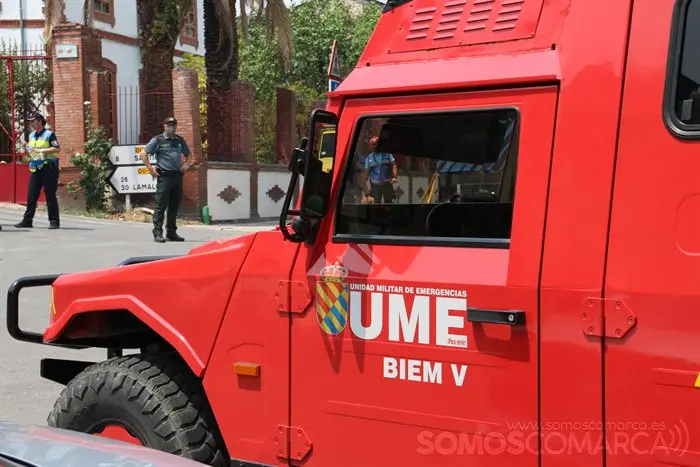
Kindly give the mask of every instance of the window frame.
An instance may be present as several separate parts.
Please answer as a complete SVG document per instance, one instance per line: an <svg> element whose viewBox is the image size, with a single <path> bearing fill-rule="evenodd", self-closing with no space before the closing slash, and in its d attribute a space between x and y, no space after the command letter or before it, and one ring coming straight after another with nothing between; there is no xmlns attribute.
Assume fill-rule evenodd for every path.
<svg viewBox="0 0 700 467"><path fill-rule="evenodd" d="M191 11L187 12L187 14L192 14L194 18L193 24L194 30L194 36L189 36L185 34L185 29L187 25L187 21L183 22L182 30L180 32L179 37L179 41L181 45L188 45L193 47L198 50L199 46L199 15L197 1L193 1L192 4Z"/></svg>
<svg viewBox="0 0 700 467"><path fill-rule="evenodd" d="M662 111L664 124L669 132L676 137L685 140L700 140L700 124L687 124L681 121L676 114L675 107L675 101L677 94L677 86L682 58L681 54L685 40L686 27L685 23L687 16L686 11L692 0L676 0L673 11L669 41Z"/></svg>
<svg viewBox="0 0 700 467"><path fill-rule="evenodd" d="M114 27L116 21L114 0L99 0L108 4L110 12L106 13L99 11L93 6L92 10L93 14L93 19L110 25ZM95 0L89 0L94 1Z"/></svg>
<svg viewBox="0 0 700 467"><path fill-rule="evenodd" d="M338 225L342 207L344 195L351 167L359 141L361 130L365 121L374 119L419 116L446 116L456 114L514 111L516 115L516 120L513 130L513 145L518 151L516 158L520 153L520 130L522 119L521 109L513 104L489 106L458 109L440 110L408 111L366 114L361 115L354 124L352 142L344 157L344 165L337 182L341 184L336 191L335 209L332 228L331 243L340 244L356 244L379 245L411 246L420 247L427 246L498 249L510 249L512 237L504 239L469 237L429 237L423 236L417 237L385 235L363 235L343 233L338 233ZM513 219L515 219L515 196L516 186L513 190ZM518 165L516 160L514 184L517 184L517 169Z"/></svg>

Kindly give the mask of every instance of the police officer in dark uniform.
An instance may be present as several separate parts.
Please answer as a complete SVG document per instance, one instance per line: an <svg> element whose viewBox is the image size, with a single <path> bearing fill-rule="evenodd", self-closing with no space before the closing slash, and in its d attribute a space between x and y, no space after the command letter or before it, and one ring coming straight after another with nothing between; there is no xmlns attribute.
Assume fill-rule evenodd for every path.
<svg viewBox="0 0 700 467"><path fill-rule="evenodd" d="M141 154L141 158L153 177L157 179L155 210L153 216L153 230L154 240L159 243L163 243L167 240L174 241L184 241L184 238L176 234L176 218L183 192L183 174L195 163L185 139L176 134L177 120L173 117L167 117L164 122L164 133L153 137L145 147ZM163 239L163 219L167 208L166 237ZM155 155L156 165L154 168L149 160L148 155Z"/></svg>

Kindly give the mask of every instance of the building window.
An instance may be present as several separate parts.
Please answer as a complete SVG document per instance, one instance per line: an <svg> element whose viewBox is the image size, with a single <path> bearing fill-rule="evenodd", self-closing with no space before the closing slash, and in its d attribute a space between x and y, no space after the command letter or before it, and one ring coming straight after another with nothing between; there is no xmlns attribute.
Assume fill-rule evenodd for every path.
<svg viewBox="0 0 700 467"><path fill-rule="evenodd" d="M103 13L108 14L111 12L111 8L110 1L108 0L94 0L94 3L95 11Z"/></svg>
<svg viewBox="0 0 700 467"><path fill-rule="evenodd" d="M109 24L114 27L115 21L114 4L114 0L91 0L93 3L93 19Z"/></svg>
<svg viewBox="0 0 700 467"><path fill-rule="evenodd" d="M192 6L186 15L183 27L180 36L180 42L184 45L190 45L198 49L198 33L197 2L196 0L192 2Z"/></svg>
<svg viewBox="0 0 700 467"><path fill-rule="evenodd" d="M668 67L664 112L665 121L670 130L679 137L691 139L700 139L700 68L698 64L700 60L700 7L700 0L677 0L672 29L671 43L669 48Z"/></svg>
<svg viewBox="0 0 700 467"><path fill-rule="evenodd" d="M350 160L344 178L334 237L336 241L351 241L359 243L485 245L508 247L510 241L514 201L518 111L511 108L493 109L364 119L358 127Z"/></svg>

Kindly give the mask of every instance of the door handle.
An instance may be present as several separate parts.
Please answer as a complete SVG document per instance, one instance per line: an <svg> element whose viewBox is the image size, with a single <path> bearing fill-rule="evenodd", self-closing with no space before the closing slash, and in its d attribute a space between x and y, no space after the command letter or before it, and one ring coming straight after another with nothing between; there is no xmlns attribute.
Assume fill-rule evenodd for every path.
<svg viewBox="0 0 700 467"><path fill-rule="evenodd" d="M525 312L517 310L495 310L472 308L468 308L468 322L474 322L518 326L525 325Z"/></svg>

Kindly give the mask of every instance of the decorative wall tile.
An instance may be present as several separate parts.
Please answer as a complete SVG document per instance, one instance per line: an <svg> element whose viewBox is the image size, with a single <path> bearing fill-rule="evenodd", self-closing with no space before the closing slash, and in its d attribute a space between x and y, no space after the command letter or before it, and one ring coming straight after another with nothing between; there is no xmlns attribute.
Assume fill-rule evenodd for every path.
<svg viewBox="0 0 700 467"><path fill-rule="evenodd" d="M269 170L271 171L260 170L258 173L258 213L261 218L274 218L280 216L283 201L288 189L291 173L286 171Z"/></svg>
<svg viewBox="0 0 700 467"><path fill-rule="evenodd" d="M276 184L266 192L267 195L273 202L278 203L285 197L286 193L284 190L279 187L280 186Z"/></svg>
<svg viewBox="0 0 700 467"><path fill-rule="evenodd" d="M207 176L207 193L210 215L213 221L228 221L250 219L250 204L251 200L250 191L250 172L247 170L208 169Z"/></svg>
<svg viewBox="0 0 700 467"><path fill-rule="evenodd" d="M234 187L229 185L221 191L218 196L222 199L229 204L231 204L242 194Z"/></svg>

